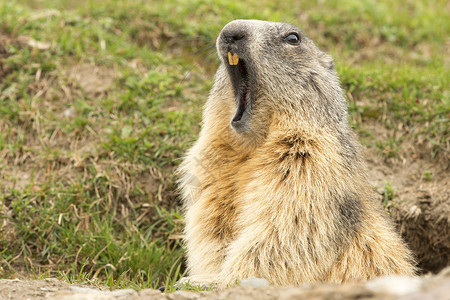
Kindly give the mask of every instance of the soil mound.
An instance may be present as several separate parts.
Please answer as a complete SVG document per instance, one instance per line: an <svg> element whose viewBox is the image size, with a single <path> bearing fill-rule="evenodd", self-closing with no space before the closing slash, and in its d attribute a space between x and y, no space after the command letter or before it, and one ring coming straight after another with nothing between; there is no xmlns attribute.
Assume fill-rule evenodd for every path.
<svg viewBox="0 0 450 300"><path fill-rule="evenodd" d="M423 271L430 271L434 273L441 271L445 267L450 265L450 199L433 199L429 193L423 191L413 200L400 203L392 208L391 212L393 217L397 223L402 235L416 255L420 266Z"/></svg>

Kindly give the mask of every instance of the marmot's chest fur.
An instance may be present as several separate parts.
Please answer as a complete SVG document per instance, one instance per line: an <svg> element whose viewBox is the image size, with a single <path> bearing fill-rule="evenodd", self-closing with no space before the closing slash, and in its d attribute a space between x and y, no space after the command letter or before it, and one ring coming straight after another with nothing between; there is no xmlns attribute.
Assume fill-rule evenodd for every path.
<svg viewBox="0 0 450 300"><path fill-rule="evenodd" d="M237 20L226 25L217 40L217 49L222 62L216 75L215 82L205 108L203 124L199 139L189 151L180 168L182 188L186 211L185 237L189 273L194 277L208 278L219 286L233 284L237 278L262 277L277 285L297 285L307 282L341 282L364 279L387 274L414 274L410 253L394 231L373 196L372 190L365 177L357 143L347 121L347 109L331 57L323 53L296 26L253 20Z"/></svg>

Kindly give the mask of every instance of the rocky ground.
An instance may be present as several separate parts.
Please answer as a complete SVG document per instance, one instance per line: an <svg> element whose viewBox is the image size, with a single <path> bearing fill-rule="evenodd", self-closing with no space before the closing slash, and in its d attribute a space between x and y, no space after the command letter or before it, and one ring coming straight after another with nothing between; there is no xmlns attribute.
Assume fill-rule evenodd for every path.
<svg viewBox="0 0 450 300"><path fill-rule="evenodd" d="M365 282L338 286L330 284L299 287L278 287L270 286L254 287L250 282L244 286L236 287L221 291L202 292L180 291L173 293L162 293L158 290L148 289L137 291L130 289L121 289L112 291L85 286L73 285L53 279L37 280L0 280L0 299L36 299L87 300L162 299L178 300L201 299L299 299L416 299L450 299L450 268L446 268L437 275L419 277L415 278L399 277L384 277Z"/></svg>

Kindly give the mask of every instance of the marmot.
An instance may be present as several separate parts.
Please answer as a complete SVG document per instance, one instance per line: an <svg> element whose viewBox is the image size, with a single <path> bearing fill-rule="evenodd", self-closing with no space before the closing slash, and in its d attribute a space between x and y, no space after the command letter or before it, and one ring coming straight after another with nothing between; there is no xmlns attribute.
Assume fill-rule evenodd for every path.
<svg viewBox="0 0 450 300"><path fill-rule="evenodd" d="M302 31L293 25L255 20L235 20L225 26L218 37L216 45L221 64L216 74L214 84L204 109L202 128L198 140L188 152L180 167L180 184L185 207L185 241L187 252L188 282L214 284L220 288L234 284L236 280L262 276L274 285L289 286L320 282L340 283L367 279L389 274L415 275L415 264L412 255L391 225L366 177L358 143L348 123L347 104L331 57L320 51Z"/></svg>

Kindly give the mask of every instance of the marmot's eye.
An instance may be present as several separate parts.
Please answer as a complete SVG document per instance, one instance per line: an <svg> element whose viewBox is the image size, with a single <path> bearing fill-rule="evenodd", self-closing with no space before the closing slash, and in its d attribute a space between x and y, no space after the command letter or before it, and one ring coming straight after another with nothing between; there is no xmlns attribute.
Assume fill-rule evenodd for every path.
<svg viewBox="0 0 450 300"><path fill-rule="evenodd" d="M298 45L300 42L300 38L297 33L291 33L287 35L284 39L284 40L290 44L294 45Z"/></svg>

